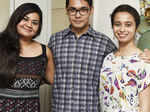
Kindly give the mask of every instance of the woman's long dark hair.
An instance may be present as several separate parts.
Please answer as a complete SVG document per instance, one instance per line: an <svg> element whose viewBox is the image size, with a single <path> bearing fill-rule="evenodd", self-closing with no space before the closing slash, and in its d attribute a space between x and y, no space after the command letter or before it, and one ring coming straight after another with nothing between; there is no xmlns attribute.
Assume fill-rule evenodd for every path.
<svg viewBox="0 0 150 112"><path fill-rule="evenodd" d="M38 5L37 5L33 3L25 3L21 5L15 10L10 18L10 19L6 28L3 32L0 33L0 88L7 87L11 84L12 80L15 76L16 68L16 62L18 57L20 53L20 49L19 38L20 37L17 31L17 25L24 17L25 16L30 13L35 12L39 15L40 19L40 23L39 28L36 35L33 38L37 37L40 34L42 26L42 12Z"/></svg>

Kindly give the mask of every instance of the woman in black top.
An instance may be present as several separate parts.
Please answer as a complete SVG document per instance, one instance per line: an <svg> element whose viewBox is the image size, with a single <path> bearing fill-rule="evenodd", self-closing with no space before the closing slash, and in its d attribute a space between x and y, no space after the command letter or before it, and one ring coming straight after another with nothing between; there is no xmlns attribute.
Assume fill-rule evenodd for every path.
<svg viewBox="0 0 150 112"><path fill-rule="evenodd" d="M12 15L6 28L0 35L0 112L38 112L40 111L39 98L39 87L41 83L43 78L47 79L48 82L52 84L53 83L54 67L52 56L52 54L49 48L33 40L35 38L40 34L42 26L42 14L41 10L38 5L37 5L33 3L24 3L17 8Z"/></svg>

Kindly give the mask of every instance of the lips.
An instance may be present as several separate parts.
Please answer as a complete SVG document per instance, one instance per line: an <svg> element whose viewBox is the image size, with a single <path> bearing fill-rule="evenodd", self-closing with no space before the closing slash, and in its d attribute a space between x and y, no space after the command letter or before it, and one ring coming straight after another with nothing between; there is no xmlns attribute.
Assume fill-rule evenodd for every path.
<svg viewBox="0 0 150 112"><path fill-rule="evenodd" d="M32 32L32 29L24 27L23 28L24 30L28 32Z"/></svg>
<svg viewBox="0 0 150 112"><path fill-rule="evenodd" d="M74 21L74 23L78 24L82 23L82 21Z"/></svg>
<svg viewBox="0 0 150 112"><path fill-rule="evenodd" d="M127 36L125 35L119 35L120 38L125 38Z"/></svg>
<svg viewBox="0 0 150 112"><path fill-rule="evenodd" d="M123 38L127 37L127 34L118 34L119 38Z"/></svg>

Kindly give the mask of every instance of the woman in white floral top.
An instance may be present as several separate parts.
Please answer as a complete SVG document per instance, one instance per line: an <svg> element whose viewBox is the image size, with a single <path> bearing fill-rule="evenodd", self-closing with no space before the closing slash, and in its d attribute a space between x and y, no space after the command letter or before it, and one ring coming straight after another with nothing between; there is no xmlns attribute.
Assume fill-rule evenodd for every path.
<svg viewBox="0 0 150 112"><path fill-rule="evenodd" d="M115 37L117 38L119 43L119 47L117 51L112 53L111 53L105 57L102 69L101 68L100 81L100 90L99 88L100 98L101 112L150 112L150 85L149 87L150 81L150 64L145 63L145 62L138 57L141 52L142 54L142 51L136 47L135 43L134 43L136 32L137 29L140 23L140 17L137 11L132 7L128 5L124 4L123 4L114 9L113 14L112 12L111 18L112 26Z"/></svg>

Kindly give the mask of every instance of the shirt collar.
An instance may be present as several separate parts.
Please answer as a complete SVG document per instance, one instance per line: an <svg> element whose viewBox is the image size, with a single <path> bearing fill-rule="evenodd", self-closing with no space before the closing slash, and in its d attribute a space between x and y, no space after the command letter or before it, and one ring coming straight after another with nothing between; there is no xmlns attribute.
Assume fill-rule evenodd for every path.
<svg viewBox="0 0 150 112"><path fill-rule="evenodd" d="M86 37L94 38L95 36L95 31L90 25L87 31L88 32L86 32L82 35L90 35ZM63 38L70 37L68 35L74 34L74 32L72 32L71 28L71 24L67 29L64 30L63 34Z"/></svg>
<svg viewBox="0 0 150 112"><path fill-rule="evenodd" d="M70 30L72 29L70 27L64 30L62 36L63 34L63 38L67 37L67 35L71 34L69 33L74 33Z"/></svg>

